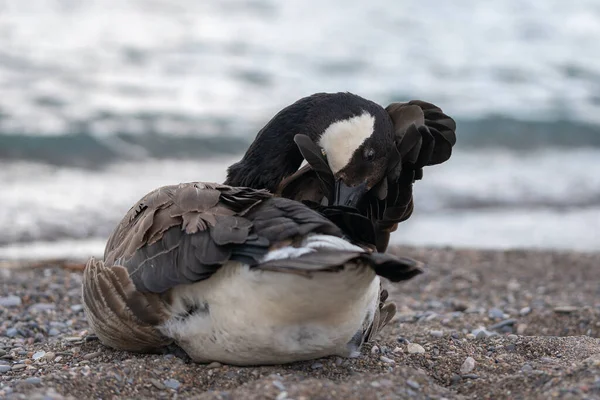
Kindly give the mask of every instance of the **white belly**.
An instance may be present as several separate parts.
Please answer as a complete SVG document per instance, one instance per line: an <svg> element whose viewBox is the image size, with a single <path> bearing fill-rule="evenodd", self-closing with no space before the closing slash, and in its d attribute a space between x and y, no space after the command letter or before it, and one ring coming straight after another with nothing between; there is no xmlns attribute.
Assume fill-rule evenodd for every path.
<svg viewBox="0 0 600 400"><path fill-rule="evenodd" d="M197 362L219 361L224 363L241 365L286 363L331 355L350 356L357 350L347 343L371 321L379 301L380 282L372 269L365 266L347 265L341 272L316 272L310 277L288 273L256 270L232 261L223 267L209 279L194 284L177 287L173 291L173 313L184 313L188 304L196 304L200 309L185 318L173 317L161 327L162 333L172 338Z"/></svg>

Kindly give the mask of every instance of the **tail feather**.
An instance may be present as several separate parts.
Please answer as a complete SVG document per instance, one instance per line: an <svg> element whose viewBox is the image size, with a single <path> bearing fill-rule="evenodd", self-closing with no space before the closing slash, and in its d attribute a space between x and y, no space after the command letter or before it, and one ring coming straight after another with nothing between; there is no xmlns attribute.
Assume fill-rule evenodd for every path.
<svg viewBox="0 0 600 400"><path fill-rule="evenodd" d="M87 318L90 325L102 343L115 349L140 352L148 352L155 351L169 344L172 341L165 337L157 330L152 322L159 322L164 312L164 305L159 305L158 299L150 298L136 291L125 268L118 266L107 267L103 261L92 259L88 261L84 271L83 280L83 303Z"/></svg>

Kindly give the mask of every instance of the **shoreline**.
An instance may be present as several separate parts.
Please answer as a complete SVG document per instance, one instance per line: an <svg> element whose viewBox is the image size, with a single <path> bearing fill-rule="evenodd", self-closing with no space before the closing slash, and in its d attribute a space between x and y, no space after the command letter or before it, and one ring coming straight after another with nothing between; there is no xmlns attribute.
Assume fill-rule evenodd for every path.
<svg viewBox="0 0 600 400"><path fill-rule="evenodd" d="M328 399L415 398L446 399L507 398L600 398L600 267L600 253L532 249L486 250L464 248L391 246L390 251L427 262L426 273L403 284L385 283L399 312L374 343L365 346L357 359L327 358L283 366L247 367L189 364L172 355L144 355L115 351L90 338L80 299L81 272L75 268L57 267L58 261L39 261L35 268L0 268L0 398L121 398L272 399L308 399L318 395Z"/></svg>

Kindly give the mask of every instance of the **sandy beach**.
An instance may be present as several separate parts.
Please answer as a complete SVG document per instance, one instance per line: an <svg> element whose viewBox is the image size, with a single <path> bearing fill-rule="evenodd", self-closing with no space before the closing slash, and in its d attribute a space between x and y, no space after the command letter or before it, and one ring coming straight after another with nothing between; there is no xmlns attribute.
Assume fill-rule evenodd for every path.
<svg viewBox="0 0 600 400"><path fill-rule="evenodd" d="M221 365L198 365L171 354L142 355L116 351L103 347L88 330L80 299L81 272L48 263L28 268L7 267L0 269L0 398L15 399L164 398L223 399L387 399L405 398L426 399L600 399L600 254L540 251L491 251L397 247L392 251L427 261L427 272L408 283L387 286L399 312L377 341L363 348L361 357L354 359L329 358L283 366L241 368Z"/></svg>

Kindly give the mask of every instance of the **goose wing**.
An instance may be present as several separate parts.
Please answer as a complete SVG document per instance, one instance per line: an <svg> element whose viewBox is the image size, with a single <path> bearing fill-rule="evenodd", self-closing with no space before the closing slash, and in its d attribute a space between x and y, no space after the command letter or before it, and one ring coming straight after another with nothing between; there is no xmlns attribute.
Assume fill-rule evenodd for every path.
<svg viewBox="0 0 600 400"><path fill-rule="evenodd" d="M162 293L179 284L190 283L209 278L220 266L231 260L241 261L250 265L256 265L271 247L312 232L328 234L341 237L343 233L334 223L300 203L286 199L273 197L268 191L196 182L160 188L150 193L132 207L110 237L105 250L105 264L110 265L120 265L126 268L137 290L144 292Z"/></svg>

